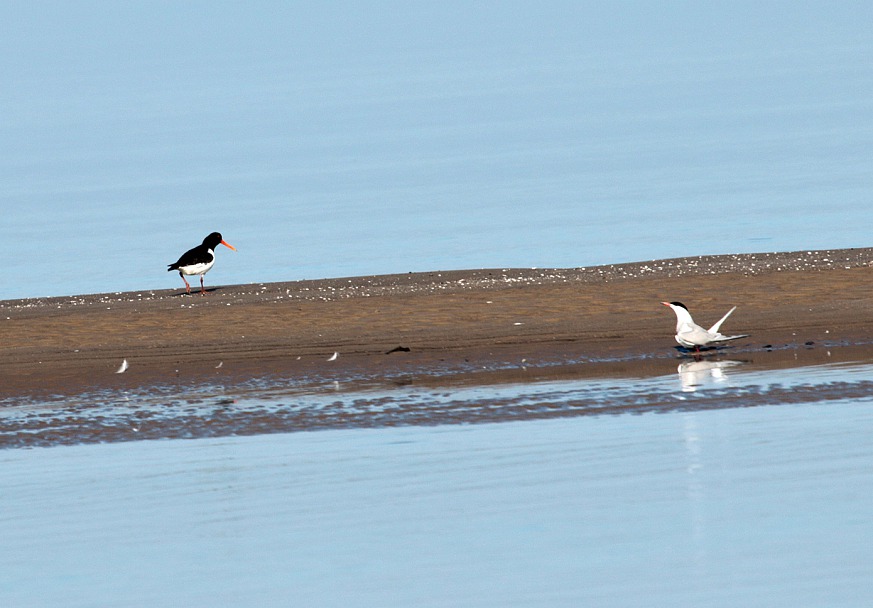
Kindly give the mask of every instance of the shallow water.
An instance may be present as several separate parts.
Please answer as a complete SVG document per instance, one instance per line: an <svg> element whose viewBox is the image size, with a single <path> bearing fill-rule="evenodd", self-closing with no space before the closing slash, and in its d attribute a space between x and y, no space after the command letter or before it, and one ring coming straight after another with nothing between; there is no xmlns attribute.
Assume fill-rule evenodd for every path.
<svg viewBox="0 0 873 608"><path fill-rule="evenodd" d="M864 360L772 370L743 360L665 360L664 372L648 376L484 384L438 376L417 385L267 379L238 388L204 386L144 393L100 393L52 402L6 403L0 411L3 445L1 450L0 603L13 606L174 605L251 606L293 602L312 606L519 606L638 605L642 596L650 606L863 606L870 602L872 524L865 514L873 480L869 473L873 460L873 364Z"/></svg>
<svg viewBox="0 0 873 608"><path fill-rule="evenodd" d="M0 403L0 447L26 447L148 439L191 438L338 429L482 423L613 414L685 411L856 399L863 400L873 396L873 364L867 361L846 361L776 370L741 359L719 358L662 360L647 367L646 375L612 378L590 378L583 363L561 380L536 380L534 369L503 382L488 375L489 370L447 374L333 378L329 376L265 377L234 385L213 384L150 386L141 390L105 390L55 398L9 399ZM500 374L502 367L489 372Z"/></svg>
<svg viewBox="0 0 873 608"><path fill-rule="evenodd" d="M528 606L631 605L668 606L863 606L871 602L869 550L873 529L866 511L871 490L873 399L621 416L585 416L569 419L474 425L418 426L0 451L3 486L0 557L0 599L12 606L175 605L252 606L292 603L313 606Z"/></svg>

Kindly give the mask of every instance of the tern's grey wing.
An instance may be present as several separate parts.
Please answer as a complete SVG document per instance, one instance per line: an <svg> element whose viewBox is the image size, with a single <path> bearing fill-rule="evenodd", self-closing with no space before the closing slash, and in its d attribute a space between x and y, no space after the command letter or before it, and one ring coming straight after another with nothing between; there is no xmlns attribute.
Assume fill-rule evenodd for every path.
<svg viewBox="0 0 873 608"><path fill-rule="evenodd" d="M716 334L718 335L710 341L715 342L723 342L749 337L749 334L736 335L730 336L725 336L720 334Z"/></svg>
<svg viewBox="0 0 873 608"><path fill-rule="evenodd" d="M704 346L710 343L716 338L718 334L713 334L695 324L693 325L687 325L683 326L682 330L675 335L677 342L684 346L693 347L700 346Z"/></svg>

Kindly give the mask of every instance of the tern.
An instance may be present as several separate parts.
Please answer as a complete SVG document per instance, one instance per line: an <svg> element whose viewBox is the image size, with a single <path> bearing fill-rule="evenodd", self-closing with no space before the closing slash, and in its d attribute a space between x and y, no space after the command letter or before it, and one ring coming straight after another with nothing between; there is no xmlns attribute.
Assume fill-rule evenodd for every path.
<svg viewBox="0 0 873 608"><path fill-rule="evenodd" d="M189 250L182 255L177 262L169 265L168 271L178 270L178 271L186 286L186 293L190 294L191 290L189 285L184 275L200 275L201 295L205 295L204 276L212 267L215 261L214 249L220 244L224 245L232 250L236 251L235 247L224 241L221 234L217 232L213 232L206 237L200 245Z"/></svg>
<svg viewBox="0 0 873 608"><path fill-rule="evenodd" d="M736 308L736 305L732 308L717 322L711 328L707 330L700 326L695 324L686 306L680 302L661 302L662 304L671 308L676 315L677 320L675 340L682 346L688 348L694 348L699 351L700 347L747 337L748 334L725 336L719 332L720 327Z"/></svg>

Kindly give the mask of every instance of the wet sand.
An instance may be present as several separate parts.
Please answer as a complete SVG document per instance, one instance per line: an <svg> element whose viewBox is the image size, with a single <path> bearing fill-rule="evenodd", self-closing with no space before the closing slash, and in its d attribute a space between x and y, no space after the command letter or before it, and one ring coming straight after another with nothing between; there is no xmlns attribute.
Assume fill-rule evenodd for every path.
<svg viewBox="0 0 873 608"><path fill-rule="evenodd" d="M438 272L212 287L207 296L185 295L182 289L0 301L0 397L64 395L102 389L122 389L220 380L225 386L265 377L327 376L334 378L471 375L482 369L509 379L532 370L554 375L566 365L585 375L637 375L646 365L661 365L677 356L673 312L659 304L662 300L683 301L699 324L709 326L735 304L738 308L721 329L726 333L749 333L752 337L732 343L730 353L758 353L776 367L825 359L824 350L850 349L854 357L873 357L873 309L869 300L873 284L873 248L843 250L697 257L575 269L502 269ZM207 276L207 285L221 278L219 267ZM124 358L130 363L126 373L115 373Z"/></svg>

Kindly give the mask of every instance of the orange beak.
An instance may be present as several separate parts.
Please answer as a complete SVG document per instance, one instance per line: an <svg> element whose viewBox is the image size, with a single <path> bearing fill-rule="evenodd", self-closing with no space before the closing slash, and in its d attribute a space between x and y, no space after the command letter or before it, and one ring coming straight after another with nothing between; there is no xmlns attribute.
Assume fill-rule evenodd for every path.
<svg viewBox="0 0 873 608"><path fill-rule="evenodd" d="M223 240L222 239L221 244L224 245L232 250L237 251L236 248L231 245Z"/></svg>

